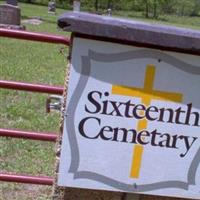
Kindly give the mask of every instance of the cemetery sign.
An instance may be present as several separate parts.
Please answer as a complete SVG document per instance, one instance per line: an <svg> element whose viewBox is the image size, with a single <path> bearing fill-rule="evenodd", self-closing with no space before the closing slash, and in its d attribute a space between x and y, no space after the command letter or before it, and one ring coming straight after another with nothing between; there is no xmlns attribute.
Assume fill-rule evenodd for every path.
<svg viewBox="0 0 200 200"><path fill-rule="evenodd" d="M98 36L91 39L88 35L77 33L75 28L71 57L70 77L68 89L67 108L65 113L61 157L58 180L58 185L63 186L117 191L181 197L195 199L200 199L199 187L200 183L200 137L199 133L200 121L200 96L199 92L200 78L200 56L188 54L186 48L181 52L168 51L155 47L149 43L152 48L145 46L122 44L118 42L114 42ZM68 13L67 20L71 19ZM114 19L105 18L109 21ZM172 48L169 43L168 48ZM183 49L178 45L177 48Z"/></svg>

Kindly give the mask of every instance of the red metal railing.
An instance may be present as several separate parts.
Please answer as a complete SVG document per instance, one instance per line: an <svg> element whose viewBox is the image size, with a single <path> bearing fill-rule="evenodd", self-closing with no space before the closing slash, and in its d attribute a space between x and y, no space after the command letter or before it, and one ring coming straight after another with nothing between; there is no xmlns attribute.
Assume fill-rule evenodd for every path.
<svg viewBox="0 0 200 200"><path fill-rule="evenodd" d="M51 94L55 94L62 95L63 93L63 87L57 86L53 86L38 84L29 83L19 82L14 81L0 80L0 88L16 90L20 90L32 92L46 93Z"/></svg>
<svg viewBox="0 0 200 200"><path fill-rule="evenodd" d="M70 39L66 37L57 35L55 35L47 33L39 33L26 31L16 30L12 30L0 28L0 36L3 37L19 39L26 40L42 42L52 43L56 44L60 44L69 45L70 43Z"/></svg>
<svg viewBox="0 0 200 200"><path fill-rule="evenodd" d="M57 35L42 33L30 32L26 31L12 30L4 29L0 28L0 37L3 37L19 39L32 41L52 43L57 44L70 45L70 39L66 37ZM8 89L21 90L31 92L47 93L52 94L63 95L63 87L38 84L30 83L18 82L14 81L0 80L0 88ZM0 129L0 137L10 137L28 139L46 141L55 142L57 138L57 134L52 133L31 132L18 130ZM13 182L33 184L48 185L53 185L53 178L51 177L22 175L18 175L11 173L0 173L0 181Z"/></svg>
<svg viewBox="0 0 200 200"><path fill-rule="evenodd" d="M21 175L13 174L1 173L0 176L0 181L12 182L23 183L31 184L48 185L53 185L53 178L46 176L37 176Z"/></svg>
<svg viewBox="0 0 200 200"><path fill-rule="evenodd" d="M39 140L43 141L56 142L57 137L56 133L48 133L34 132L30 132L18 130L2 129L0 129L0 136L3 137L21 138L24 139Z"/></svg>

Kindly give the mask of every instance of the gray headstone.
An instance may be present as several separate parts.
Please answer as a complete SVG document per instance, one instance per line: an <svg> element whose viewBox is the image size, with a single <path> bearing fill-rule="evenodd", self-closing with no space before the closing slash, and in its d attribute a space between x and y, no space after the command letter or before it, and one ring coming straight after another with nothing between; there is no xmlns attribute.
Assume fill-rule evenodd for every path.
<svg viewBox="0 0 200 200"><path fill-rule="evenodd" d="M20 19L21 17L20 12L20 8L18 7L7 4L3 4L5 5L0 5L0 24L13 25L20 25Z"/></svg>
<svg viewBox="0 0 200 200"><path fill-rule="evenodd" d="M6 0L6 3L10 5L17 6L18 3L17 0Z"/></svg>
<svg viewBox="0 0 200 200"><path fill-rule="evenodd" d="M80 0L74 0L73 3L73 11L78 12L80 12L80 8L81 4Z"/></svg>
<svg viewBox="0 0 200 200"><path fill-rule="evenodd" d="M112 9L110 7L108 10L108 16L111 16L112 14Z"/></svg>
<svg viewBox="0 0 200 200"><path fill-rule="evenodd" d="M56 11L56 3L52 1L53 2L49 2L48 5L48 12L51 13L55 13Z"/></svg>

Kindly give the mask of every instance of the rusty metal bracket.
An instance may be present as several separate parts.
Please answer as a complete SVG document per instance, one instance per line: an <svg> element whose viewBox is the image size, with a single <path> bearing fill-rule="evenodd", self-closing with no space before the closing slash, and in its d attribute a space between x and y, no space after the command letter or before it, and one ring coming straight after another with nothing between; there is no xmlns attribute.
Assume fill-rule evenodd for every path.
<svg viewBox="0 0 200 200"><path fill-rule="evenodd" d="M61 108L63 104L63 97L58 95L51 95L47 98L46 103L46 112L49 113L52 111L50 110L59 111L60 113L61 109Z"/></svg>

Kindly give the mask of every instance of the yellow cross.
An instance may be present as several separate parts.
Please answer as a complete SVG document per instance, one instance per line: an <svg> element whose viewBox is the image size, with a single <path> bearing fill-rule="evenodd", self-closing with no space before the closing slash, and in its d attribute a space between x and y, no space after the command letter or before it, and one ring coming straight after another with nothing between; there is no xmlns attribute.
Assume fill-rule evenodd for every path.
<svg viewBox="0 0 200 200"><path fill-rule="evenodd" d="M147 66L144 83L144 88L139 88L123 86L115 85L112 86L112 94L127 96L138 97L142 98L142 104L146 106L148 106L151 104L151 100L161 100L166 101L181 102L183 97L182 94L166 92L165 91L153 90L154 81L155 77L155 66L153 65L147 65ZM130 176L132 178L139 178L140 171L142 159L143 150L143 146L138 144L134 146L132 158L132 162ZM138 122L137 129L138 131L146 129L148 121L145 119L143 119Z"/></svg>

